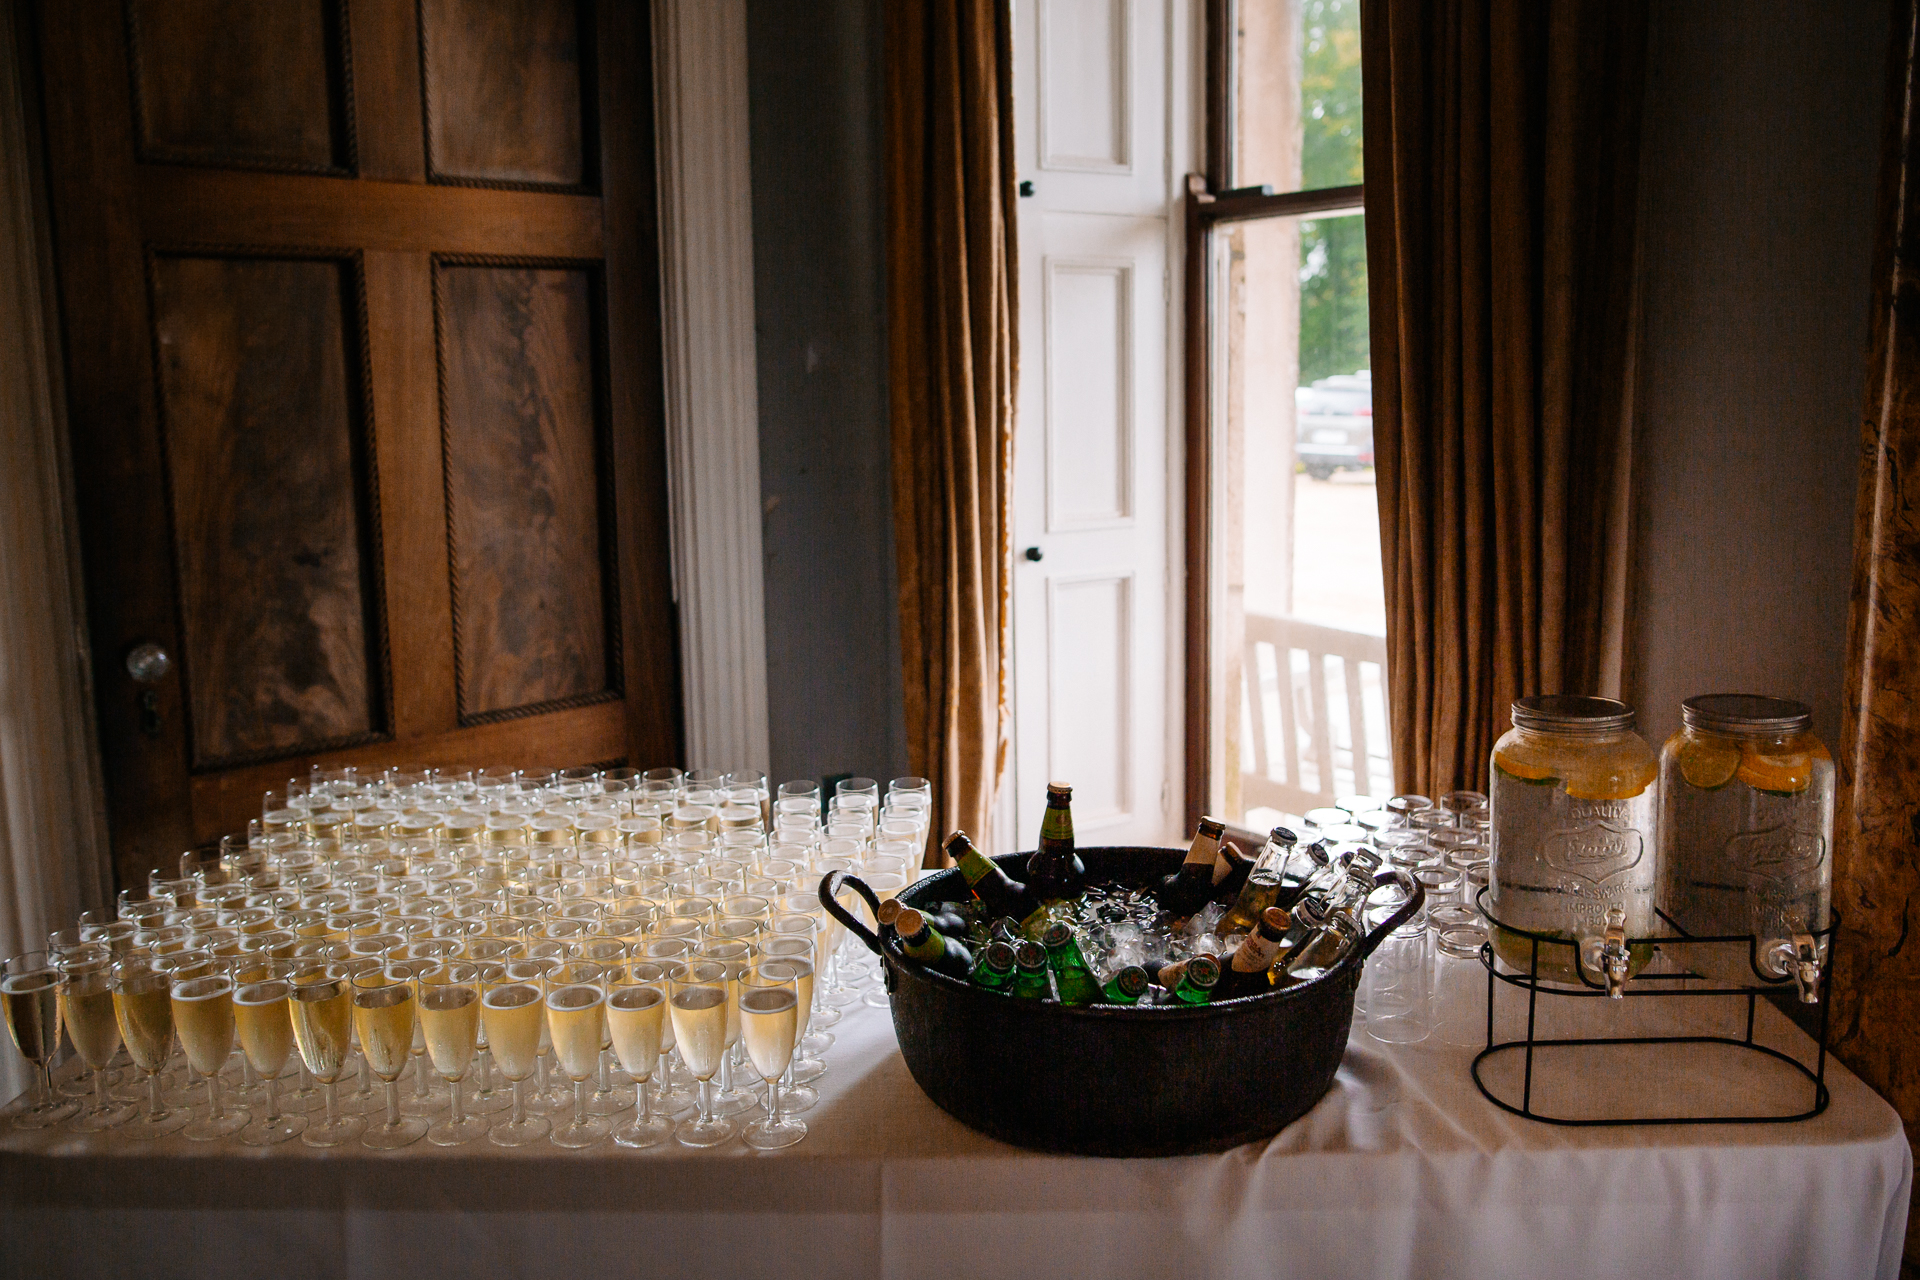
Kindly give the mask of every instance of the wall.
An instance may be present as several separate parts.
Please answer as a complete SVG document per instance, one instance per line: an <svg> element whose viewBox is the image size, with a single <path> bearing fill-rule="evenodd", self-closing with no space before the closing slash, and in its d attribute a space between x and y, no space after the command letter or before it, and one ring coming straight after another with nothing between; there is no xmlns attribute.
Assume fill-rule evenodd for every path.
<svg viewBox="0 0 1920 1280"><path fill-rule="evenodd" d="M748 11L751 146L770 741L773 781L847 772L885 779L908 773L889 485L880 90L880 10L878 0L749 0Z"/></svg>
<svg viewBox="0 0 1920 1280"><path fill-rule="evenodd" d="M1863 385L1887 7L1881 0L1692 0L1657 5L1650 50L1643 214L1643 330L1636 611L1630 634L1629 693L1640 709L1642 731L1656 743L1678 726L1680 700L1697 693L1744 690L1799 698L1814 706L1816 730L1832 745L1839 728Z"/></svg>

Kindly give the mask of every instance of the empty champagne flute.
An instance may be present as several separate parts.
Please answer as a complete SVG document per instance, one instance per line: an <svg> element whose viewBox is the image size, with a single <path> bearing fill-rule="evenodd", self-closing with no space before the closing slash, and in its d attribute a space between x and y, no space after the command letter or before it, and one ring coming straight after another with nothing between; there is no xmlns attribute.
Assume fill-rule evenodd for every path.
<svg viewBox="0 0 1920 1280"><path fill-rule="evenodd" d="M237 1036L250 1065L263 1081L265 1114L239 1131L239 1140L247 1145L270 1146L296 1137L306 1128L306 1117L281 1113L277 1091L277 1080L293 1051L292 1019L289 1010L292 988L282 969L239 986L232 997Z"/></svg>
<svg viewBox="0 0 1920 1280"><path fill-rule="evenodd" d="M806 1137L806 1123L782 1115L779 1079L788 1068L798 1036L799 1006L795 969L789 963L775 960L767 962L743 975L740 1003L742 1031L749 1059L768 1085L767 1117L747 1127L743 1141L757 1149L775 1149L791 1145Z"/></svg>
<svg viewBox="0 0 1920 1280"><path fill-rule="evenodd" d="M606 1009L605 970L585 961L568 961L549 972L546 1009L549 1032L556 1060L574 1085L575 1103L573 1121L551 1132L550 1141L565 1148L583 1148L603 1140L612 1128L610 1120L590 1114L588 1085L597 1068L606 1034Z"/></svg>
<svg viewBox="0 0 1920 1280"><path fill-rule="evenodd" d="M339 1146L361 1135L365 1123L360 1117L340 1114L337 1085L346 1068L352 1043L352 980L338 963L301 972L293 977L289 1010L295 1041L307 1071L322 1085L326 1115L318 1124L310 1120L302 1135L303 1143L318 1147Z"/></svg>
<svg viewBox="0 0 1920 1280"><path fill-rule="evenodd" d="M362 1053L373 1073L385 1086L386 1121L368 1126L362 1134L362 1144L377 1149L391 1149L411 1144L424 1134L429 1126L424 1118L401 1114L398 1080L409 1061L415 1031L415 1004L412 962L399 962L358 973L352 979L352 1014Z"/></svg>
<svg viewBox="0 0 1920 1280"><path fill-rule="evenodd" d="M132 1118L138 1109L134 1103L115 1099L108 1091L109 1066L121 1044L113 1003L111 963L103 953L63 966L65 981L60 989L61 1014L68 1037L88 1069L93 1086L92 1105L84 1107L73 1119L70 1126L85 1133L115 1127Z"/></svg>
<svg viewBox="0 0 1920 1280"><path fill-rule="evenodd" d="M659 984L661 967L641 960L630 965L608 997L607 1016L616 1054L636 1085L640 1114L614 1132L615 1142L635 1149L658 1145L670 1135L670 1126L664 1118L656 1118L652 1111L650 1081L655 1065L662 1055L667 999Z"/></svg>
<svg viewBox="0 0 1920 1280"><path fill-rule="evenodd" d="M716 1146L730 1139L736 1131L732 1122L713 1116L711 1080L728 1048L728 978L725 966L709 961L695 961L686 965L682 973L669 979L669 1013L680 1054L699 1085L697 1117L682 1123L674 1136L684 1145L699 1148Z"/></svg>
<svg viewBox="0 0 1920 1280"><path fill-rule="evenodd" d="M193 1068L207 1079L209 1113L196 1119L185 1128L183 1136L196 1141L212 1141L242 1130L252 1119L245 1107L226 1108L223 1103L221 1071L232 1052L235 1043L234 980L226 971L176 979L170 989L171 1009L175 1029Z"/></svg>
<svg viewBox="0 0 1920 1280"><path fill-rule="evenodd" d="M77 1100L55 1097L51 1082L52 1061L59 1048L61 1033L61 991L65 980L47 952L27 952L6 961L4 975L0 977L0 1000L13 1041L20 1052L36 1069L34 1098L31 1104L13 1118L16 1127L32 1129L48 1127L75 1114L80 1109Z"/></svg>
<svg viewBox="0 0 1920 1280"><path fill-rule="evenodd" d="M477 1048L482 993L479 967L466 961L435 966L420 973L418 980L419 1020L424 1033L428 1057L436 1071L451 1087L451 1109L448 1117L428 1130L427 1139L438 1146L460 1145L486 1133L489 1122L483 1117L466 1115L462 1086Z"/></svg>
<svg viewBox="0 0 1920 1280"><path fill-rule="evenodd" d="M511 1116L506 1122L495 1121L487 1134L494 1144L516 1146L537 1140L548 1133L549 1123L543 1116L527 1114L524 1083L533 1074L540 1050L544 997L538 981L513 981L512 964L507 966L506 981L488 988L482 997L482 1018L493 1058L512 1090Z"/></svg>

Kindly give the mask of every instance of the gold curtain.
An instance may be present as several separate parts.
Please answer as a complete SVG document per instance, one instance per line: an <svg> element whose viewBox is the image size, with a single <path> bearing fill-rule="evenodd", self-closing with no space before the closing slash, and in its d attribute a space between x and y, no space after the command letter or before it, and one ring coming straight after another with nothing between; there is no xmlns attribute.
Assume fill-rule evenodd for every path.
<svg viewBox="0 0 1920 1280"><path fill-rule="evenodd" d="M1920 66L1920 0L1895 0L1889 58L1859 490L1857 502L1844 716L1836 757L1841 793L1836 815L1834 906L1841 916L1834 980L1835 1053L1900 1111L1911 1143L1920 1148L1920 949L1910 935L1920 900L1920 857L1916 853L1916 812L1920 805L1920 526L1920 282ZM1917 1188L1905 1249L1908 1275L1920 1268L1920 1194Z"/></svg>
<svg viewBox="0 0 1920 1280"><path fill-rule="evenodd" d="M1634 223L1646 31L1645 0L1363 0L1365 167L1376 464L1388 624L1388 679L1396 781L1401 789L1433 795L1463 785L1484 788L1490 751L1515 696L1556 692L1620 694L1629 552Z"/></svg>
<svg viewBox="0 0 1920 1280"><path fill-rule="evenodd" d="M886 7L884 90L892 476L909 751L913 767L933 782L941 830L965 829L984 843L1009 743L1011 430L1016 370L1014 206L1010 16L1005 0L890 0Z"/></svg>

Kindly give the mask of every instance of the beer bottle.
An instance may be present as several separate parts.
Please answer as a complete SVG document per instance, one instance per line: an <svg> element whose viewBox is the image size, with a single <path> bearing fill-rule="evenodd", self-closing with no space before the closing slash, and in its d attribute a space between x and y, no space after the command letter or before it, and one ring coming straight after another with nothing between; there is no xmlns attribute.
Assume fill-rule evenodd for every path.
<svg viewBox="0 0 1920 1280"><path fill-rule="evenodd" d="M1185 859L1179 869L1162 880L1157 894L1161 907L1175 917L1188 917L1200 910L1212 895L1214 869L1219 857L1219 846L1225 824L1213 818L1202 818Z"/></svg>
<svg viewBox="0 0 1920 1280"><path fill-rule="evenodd" d="M1027 886L1013 879L976 849L964 832L954 832L944 844L945 851L958 867L970 890L986 912L993 916L1010 916L1015 920L1022 935L1031 938L1044 928L1047 918L1045 906Z"/></svg>
<svg viewBox="0 0 1920 1280"><path fill-rule="evenodd" d="M1011 994L1017 998L1048 1000L1053 996L1047 953L1041 945L1030 940L1021 943L1015 951L1016 973Z"/></svg>
<svg viewBox="0 0 1920 1280"><path fill-rule="evenodd" d="M1268 991L1272 986L1270 973L1291 923L1289 913L1279 907L1270 907L1264 910L1254 930L1244 939L1222 971L1220 978L1213 991L1213 1000L1225 1000Z"/></svg>
<svg viewBox="0 0 1920 1280"><path fill-rule="evenodd" d="M1136 1004L1146 993L1151 983L1144 967L1131 965L1121 969L1104 985L1102 998L1105 1003L1128 1005Z"/></svg>
<svg viewBox="0 0 1920 1280"><path fill-rule="evenodd" d="M964 939L968 932L968 925L959 913L946 908L946 904L932 904L916 909L926 923L947 936L958 939ZM876 918L883 928L894 925L900 913L908 908L896 898L890 898L881 902Z"/></svg>
<svg viewBox="0 0 1920 1280"><path fill-rule="evenodd" d="M1016 962L1014 948L1002 942L993 942L983 949L970 974L970 979L975 986L998 992L1005 992L1014 983Z"/></svg>
<svg viewBox="0 0 1920 1280"><path fill-rule="evenodd" d="M1221 976L1221 964L1212 956L1200 953L1184 963L1184 968L1171 990L1174 1000L1194 1005L1206 1004L1211 1000L1213 991Z"/></svg>
<svg viewBox="0 0 1920 1280"><path fill-rule="evenodd" d="M1284 882L1285 868L1298 837L1284 826L1275 826L1260 856L1255 862L1235 901L1218 926L1221 936L1253 928L1266 908L1276 905Z"/></svg>
<svg viewBox="0 0 1920 1280"><path fill-rule="evenodd" d="M1076 852L1070 804L1071 786L1056 782L1048 784L1046 809L1037 847L1027 862L1028 884L1044 903L1078 898L1085 888L1085 869Z"/></svg>
<svg viewBox="0 0 1920 1280"><path fill-rule="evenodd" d="M1279 963L1274 974L1275 985L1293 985L1320 976L1334 967L1352 947L1359 934L1347 915L1330 907L1323 898L1302 897L1292 913L1295 923L1306 927L1306 934Z"/></svg>
<svg viewBox="0 0 1920 1280"><path fill-rule="evenodd" d="M972 958L965 945L933 929L916 909L907 908L899 912L894 925L902 951L910 958L927 967L963 981L969 980Z"/></svg>
<svg viewBox="0 0 1920 1280"><path fill-rule="evenodd" d="M1256 863L1256 859L1248 857L1230 840L1222 839L1219 844L1217 857L1213 873L1211 897L1230 902L1248 878Z"/></svg>
<svg viewBox="0 0 1920 1280"><path fill-rule="evenodd" d="M1056 921L1045 930L1040 944L1046 949L1060 1003L1071 1005L1091 1004L1099 1000L1102 992L1087 966L1071 927L1064 922Z"/></svg>

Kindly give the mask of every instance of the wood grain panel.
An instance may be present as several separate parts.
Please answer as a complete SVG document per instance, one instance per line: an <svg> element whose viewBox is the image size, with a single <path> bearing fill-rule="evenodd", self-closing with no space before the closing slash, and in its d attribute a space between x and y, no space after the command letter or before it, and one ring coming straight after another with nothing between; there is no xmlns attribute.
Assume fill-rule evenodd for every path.
<svg viewBox="0 0 1920 1280"><path fill-rule="evenodd" d="M339 7L330 0L129 0L127 11L135 84L138 135L143 158L232 166L344 172L352 167L352 144Z"/></svg>
<svg viewBox="0 0 1920 1280"><path fill-rule="evenodd" d="M142 224L150 240L273 246L297 243L479 255L598 258L603 250L601 201L591 196L469 189L361 180L348 186L332 179L280 174L243 174L202 170L146 168L137 175Z"/></svg>
<svg viewBox="0 0 1920 1280"><path fill-rule="evenodd" d="M582 21L575 0L419 0L429 165L433 179L573 187L590 184L588 123L583 90Z"/></svg>
<svg viewBox="0 0 1920 1280"><path fill-rule="evenodd" d="M393 767L481 768L508 764L534 768L563 768L631 757L626 746L623 706L611 701L526 718L500 721L406 742L380 742L323 755L328 767L355 766L365 773ZM282 786L290 776L305 776L312 758L301 756L193 778L191 782L192 840L202 841L245 829L247 818L257 816L263 791ZM645 756L646 766L679 756Z"/></svg>
<svg viewBox="0 0 1920 1280"><path fill-rule="evenodd" d="M595 274L586 268L448 263L436 270L435 295L443 382L442 413L458 698L462 724L618 694L618 646L608 594L614 575L603 562L602 445L596 328L603 310Z"/></svg>
<svg viewBox="0 0 1920 1280"><path fill-rule="evenodd" d="M155 340L183 631L183 662L195 769L362 740L382 728L382 682L370 644L379 633L375 593L367 587L369 506L363 477L357 295L347 263L159 254L152 263Z"/></svg>

